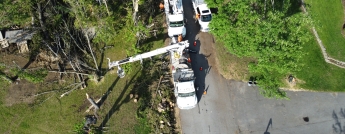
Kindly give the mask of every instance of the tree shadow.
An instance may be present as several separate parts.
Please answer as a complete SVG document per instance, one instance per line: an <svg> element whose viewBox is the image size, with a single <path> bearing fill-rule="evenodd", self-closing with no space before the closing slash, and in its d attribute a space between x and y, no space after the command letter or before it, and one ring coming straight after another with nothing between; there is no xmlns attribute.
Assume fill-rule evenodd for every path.
<svg viewBox="0 0 345 134"><path fill-rule="evenodd" d="M339 115L342 117L340 119L334 110L333 109L332 118L335 120L335 124L332 125L333 131L335 133L340 134L345 133L345 127L344 123L342 126L341 122L341 119L344 119L345 117L345 113L344 109L341 108L340 113L339 111Z"/></svg>
<svg viewBox="0 0 345 134"><path fill-rule="evenodd" d="M117 77L116 79L108 89L106 93L105 92L105 96L104 94L101 99L97 104L100 108L101 106L107 98L108 96L112 91L119 80L121 78Z"/></svg>
<svg viewBox="0 0 345 134"><path fill-rule="evenodd" d="M269 126L273 127L271 126L273 126L272 122L272 118L270 118L270 119L265 132L263 133L266 134L270 134L270 132L268 132Z"/></svg>
<svg viewBox="0 0 345 134"><path fill-rule="evenodd" d="M290 7L288 8L287 15L290 16L291 16L298 13L302 12L301 8L302 4L301 0L290 0Z"/></svg>
<svg viewBox="0 0 345 134"><path fill-rule="evenodd" d="M145 44L145 45L150 44L154 45L153 44L153 42L158 41L160 41L161 40L164 45L165 37L166 37L165 34L166 33L160 32L160 30L158 31L157 32L156 38L155 36L152 36L144 40L139 42L139 46L141 46ZM153 47L149 48L150 49Z"/></svg>
<svg viewBox="0 0 345 134"><path fill-rule="evenodd" d="M128 97L122 101L121 100L124 96L130 85L134 80L137 75L138 75L139 71L138 70L134 76L133 76L129 82L126 82L126 84L124 88L115 102L112 107L107 114L106 114L104 119L100 125L99 128L101 128L105 127L106 123L108 122L110 118L121 106L123 104L129 101L129 97ZM121 103L119 102L121 101Z"/></svg>
<svg viewBox="0 0 345 134"><path fill-rule="evenodd" d="M146 18L142 19L146 22L150 22L149 21L150 18L154 18L161 13L159 9L159 5L161 1L157 0L147 0L149 1L145 1L145 3L141 4L138 8L139 12L138 12L140 16L144 16Z"/></svg>
<svg viewBox="0 0 345 134"><path fill-rule="evenodd" d="M33 59L29 59L29 61L21 68L19 69L23 70L27 69L35 60ZM19 76L17 75L13 77L10 79L14 81L17 80Z"/></svg>

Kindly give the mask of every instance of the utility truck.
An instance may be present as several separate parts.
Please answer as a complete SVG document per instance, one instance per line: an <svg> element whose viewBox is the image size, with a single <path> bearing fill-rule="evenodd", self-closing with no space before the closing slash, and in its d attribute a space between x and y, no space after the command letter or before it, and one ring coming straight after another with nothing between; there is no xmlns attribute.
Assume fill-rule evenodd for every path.
<svg viewBox="0 0 345 134"><path fill-rule="evenodd" d="M175 43L177 42L177 37L180 35L182 35L183 39L186 35L186 29L185 27L183 9L182 0L164 0L164 5L166 17L166 21L168 29L168 34L171 39L172 37L172 42Z"/></svg>
<svg viewBox="0 0 345 134"><path fill-rule="evenodd" d="M208 32L210 31L209 24L212 19L212 16L211 11L208 7L204 0L192 0L193 10L194 8L195 17L200 26L200 31L203 32Z"/></svg>
<svg viewBox="0 0 345 134"><path fill-rule="evenodd" d="M193 70L191 68L190 64L188 63L189 53L188 49L189 45L188 41L180 41L182 42L172 44L168 46L161 48L148 52L127 58L117 61L110 62L110 60L108 57L109 63L109 69L116 67L118 68L117 72L119 77L122 78L125 76L125 72L120 66L120 65L129 63L137 61L141 61L141 64L143 59L162 54L169 53L170 55L170 59L172 75L172 79L174 86L174 94L176 98L176 102L177 106L181 109L190 109L195 107L197 103L196 89L194 83L195 79Z"/></svg>

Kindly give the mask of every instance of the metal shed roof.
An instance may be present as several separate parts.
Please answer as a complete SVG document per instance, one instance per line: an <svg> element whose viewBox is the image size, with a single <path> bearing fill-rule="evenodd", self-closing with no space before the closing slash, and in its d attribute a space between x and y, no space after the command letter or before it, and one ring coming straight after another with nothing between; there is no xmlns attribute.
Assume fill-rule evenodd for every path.
<svg viewBox="0 0 345 134"><path fill-rule="evenodd" d="M19 30L15 30L13 31L6 31L5 34L5 39L8 40L9 43L14 43L21 42L27 40L31 40L33 36L35 33L36 32L28 31Z"/></svg>

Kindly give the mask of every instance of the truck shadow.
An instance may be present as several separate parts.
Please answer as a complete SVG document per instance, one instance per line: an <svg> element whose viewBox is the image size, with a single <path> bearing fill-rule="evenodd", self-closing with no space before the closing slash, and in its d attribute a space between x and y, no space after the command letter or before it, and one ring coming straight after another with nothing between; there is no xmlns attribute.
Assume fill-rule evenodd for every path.
<svg viewBox="0 0 345 134"><path fill-rule="evenodd" d="M195 86L196 86L198 90L197 89L196 93L198 99L198 103L201 100L202 96L206 90L205 79L207 74L210 70L211 68L208 63L208 61L205 55L204 54L200 54L198 50L196 54L190 54L190 56L192 63L192 68L194 72L194 76L196 77L195 82ZM195 49L199 50L200 48L200 46L197 40L197 44L198 44Z"/></svg>
<svg viewBox="0 0 345 134"><path fill-rule="evenodd" d="M199 39L196 39L197 34L200 32L200 26L195 22L194 15L193 7L191 1L182 1L184 10L184 16L186 20L186 37L183 39L188 41L190 44L188 49L196 51L196 53L190 53L191 62L193 71L194 71L194 76L196 77L195 81L195 85L198 89L196 93L198 101L199 103L201 99L203 94L206 89L205 80L207 73L210 69L206 55L200 53L200 48L202 44L200 43Z"/></svg>

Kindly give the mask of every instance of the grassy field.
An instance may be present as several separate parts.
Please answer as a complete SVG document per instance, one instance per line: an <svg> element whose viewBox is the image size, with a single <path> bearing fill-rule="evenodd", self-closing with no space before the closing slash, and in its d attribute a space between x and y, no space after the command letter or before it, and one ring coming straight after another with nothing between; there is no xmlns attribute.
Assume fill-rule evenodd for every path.
<svg viewBox="0 0 345 134"><path fill-rule="evenodd" d="M303 49L307 55L303 57L302 61L305 65L300 72L299 72L295 75L304 82L302 84L297 85L302 88L318 91L345 91L345 84L343 81L343 79L345 75L345 69L340 68L336 66L329 64L325 62L320 49L315 39L313 39L306 44Z"/></svg>
<svg viewBox="0 0 345 134"><path fill-rule="evenodd" d="M131 72L126 75L124 79L119 79L115 71L107 72L102 81L98 83L88 81L88 87L82 90L75 90L68 95L60 99L59 97L63 92L56 93L54 92L43 95L37 98L35 103L30 105L25 103L6 106L5 99L9 92L3 81L0 82L1 87L0 94L1 101L0 102L0 119L2 120L0 124L0 132L3 133L26 134L51 134L72 133L76 124L83 122L83 117L88 114L90 115L94 112L86 113L84 112L90 105L86 98L86 93L96 100L100 98L105 93L110 90L112 91L108 96L100 108L98 112L100 118L97 123L98 124L103 123L109 126L107 133L118 133L120 134L135 133L135 130L139 132L150 130L146 124L148 119L137 119L137 109L139 108L140 102L136 103L129 99L129 95L132 91L133 87L136 82L136 78L140 77L142 71L139 62L131 64ZM135 41L124 41L123 35L120 35L114 38L114 47L106 50L104 55L98 54L100 67L105 71L108 67L108 62L106 58L110 58L112 61L122 59L126 57L126 49L130 50ZM148 49L152 49L164 46L164 33L157 35L160 37L150 39L148 43L142 44ZM130 31L122 31L126 33Z"/></svg>
<svg viewBox="0 0 345 134"><path fill-rule="evenodd" d="M342 29L344 22L345 18L344 17L344 11L341 0L334 1L314 0L304 0L307 4L307 8L308 12L312 17L314 24L323 43L327 50L327 53L332 57L339 60L344 61L345 61L345 39L343 35L342 34Z"/></svg>

